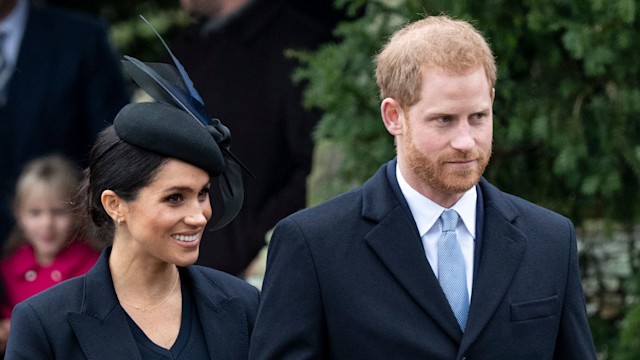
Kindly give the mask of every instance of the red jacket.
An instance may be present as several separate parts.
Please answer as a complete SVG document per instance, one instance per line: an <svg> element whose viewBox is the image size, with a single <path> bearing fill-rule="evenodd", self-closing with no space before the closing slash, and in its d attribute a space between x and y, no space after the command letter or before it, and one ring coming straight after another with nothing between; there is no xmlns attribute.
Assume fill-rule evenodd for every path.
<svg viewBox="0 0 640 360"><path fill-rule="evenodd" d="M5 297L0 305L0 318L10 318L13 306L29 297L63 281L86 273L96 262L100 254L81 241L74 241L62 249L52 263L46 267L40 266L36 261L33 248L28 244L21 246L9 257L0 261L0 277L4 286Z"/></svg>

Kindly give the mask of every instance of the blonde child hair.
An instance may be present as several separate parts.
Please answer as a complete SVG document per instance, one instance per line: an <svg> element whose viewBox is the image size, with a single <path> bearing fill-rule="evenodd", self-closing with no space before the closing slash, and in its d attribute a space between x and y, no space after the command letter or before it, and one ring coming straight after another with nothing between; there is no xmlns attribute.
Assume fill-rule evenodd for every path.
<svg viewBox="0 0 640 360"><path fill-rule="evenodd" d="M75 196L76 196L80 182L81 172L71 161L60 155L47 155L33 160L26 164L16 183L15 194L12 209L15 217L16 217L27 196L39 195L40 196L50 196L58 199L66 204L71 212L72 210ZM16 225L11 233L7 242L3 250L4 256L8 256L20 246L27 241L20 226ZM76 220L74 220L71 233L70 240L79 235L79 228Z"/></svg>

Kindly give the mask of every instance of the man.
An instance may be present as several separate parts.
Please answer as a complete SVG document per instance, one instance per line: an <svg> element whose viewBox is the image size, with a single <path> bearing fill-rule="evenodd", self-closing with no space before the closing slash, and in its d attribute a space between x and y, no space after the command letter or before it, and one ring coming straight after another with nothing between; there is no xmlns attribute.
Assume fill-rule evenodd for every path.
<svg viewBox="0 0 640 360"><path fill-rule="evenodd" d="M112 121L115 115L130 99L115 54L109 43L104 25L91 18L70 11L33 3L27 0L0 0L0 164L3 174L0 178L0 241L4 241L12 224L10 206L14 183L24 164L35 157L51 153L63 154L83 165L87 165L88 153L97 133Z"/></svg>
<svg viewBox="0 0 640 360"><path fill-rule="evenodd" d="M569 219L503 192L481 177L490 157L492 142L492 107L496 77L494 58L484 38L470 24L441 16L425 18L398 31L377 57L376 75L382 98L381 113L385 127L395 139L398 158L386 164L363 186L315 208L304 210L278 223L271 241L261 303L250 351L250 359L489 359L494 360L595 359L595 352L586 317L585 305L579 277L574 229Z"/></svg>
<svg viewBox="0 0 640 360"><path fill-rule="evenodd" d="M312 143L311 132L319 117L319 113L304 110L302 106L302 86L294 84L291 77L296 62L284 54L287 49L311 49L328 39L330 34L326 29L291 9L287 0L181 0L181 7L201 20L173 41L174 52L186 69L203 99L209 114L220 118L232 131L232 147L256 177L244 176L245 195L242 209L235 220L219 231L206 231L198 264L216 268L240 276L265 244L265 234L282 218L306 206L306 178L311 168ZM220 196L212 194L213 202Z"/></svg>

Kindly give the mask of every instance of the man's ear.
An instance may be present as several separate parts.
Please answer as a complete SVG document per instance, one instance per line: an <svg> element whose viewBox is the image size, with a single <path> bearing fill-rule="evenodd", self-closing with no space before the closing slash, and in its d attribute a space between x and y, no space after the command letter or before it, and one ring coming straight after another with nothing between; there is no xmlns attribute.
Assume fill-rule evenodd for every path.
<svg viewBox="0 0 640 360"><path fill-rule="evenodd" d="M403 131L403 110L395 99L391 98L385 98L382 102L380 107L382 119L387 130L392 136L402 135Z"/></svg>
<svg viewBox="0 0 640 360"><path fill-rule="evenodd" d="M104 190L101 195L101 202L103 207L108 215L113 219L114 223L121 223L124 219L125 212L124 211L126 204L123 199L118 196L113 190Z"/></svg>

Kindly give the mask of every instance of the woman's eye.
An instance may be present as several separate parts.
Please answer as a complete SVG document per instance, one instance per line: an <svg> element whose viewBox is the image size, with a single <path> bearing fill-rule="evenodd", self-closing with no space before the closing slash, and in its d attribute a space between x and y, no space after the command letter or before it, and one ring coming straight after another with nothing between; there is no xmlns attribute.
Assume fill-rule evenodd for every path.
<svg viewBox="0 0 640 360"><path fill-rule="evenodd" d="M179 194L171 194L173 195L169 195L166 199L166 201L171 202L179 202L184 198Z"/></svg>
<svg viewBox="0 0 640 360"><path fill-rule="evenodd" d="M203 188L198 194L198 198L203 199L207 198L209 193L209 187L205 187L207 188Z"/></svg>

